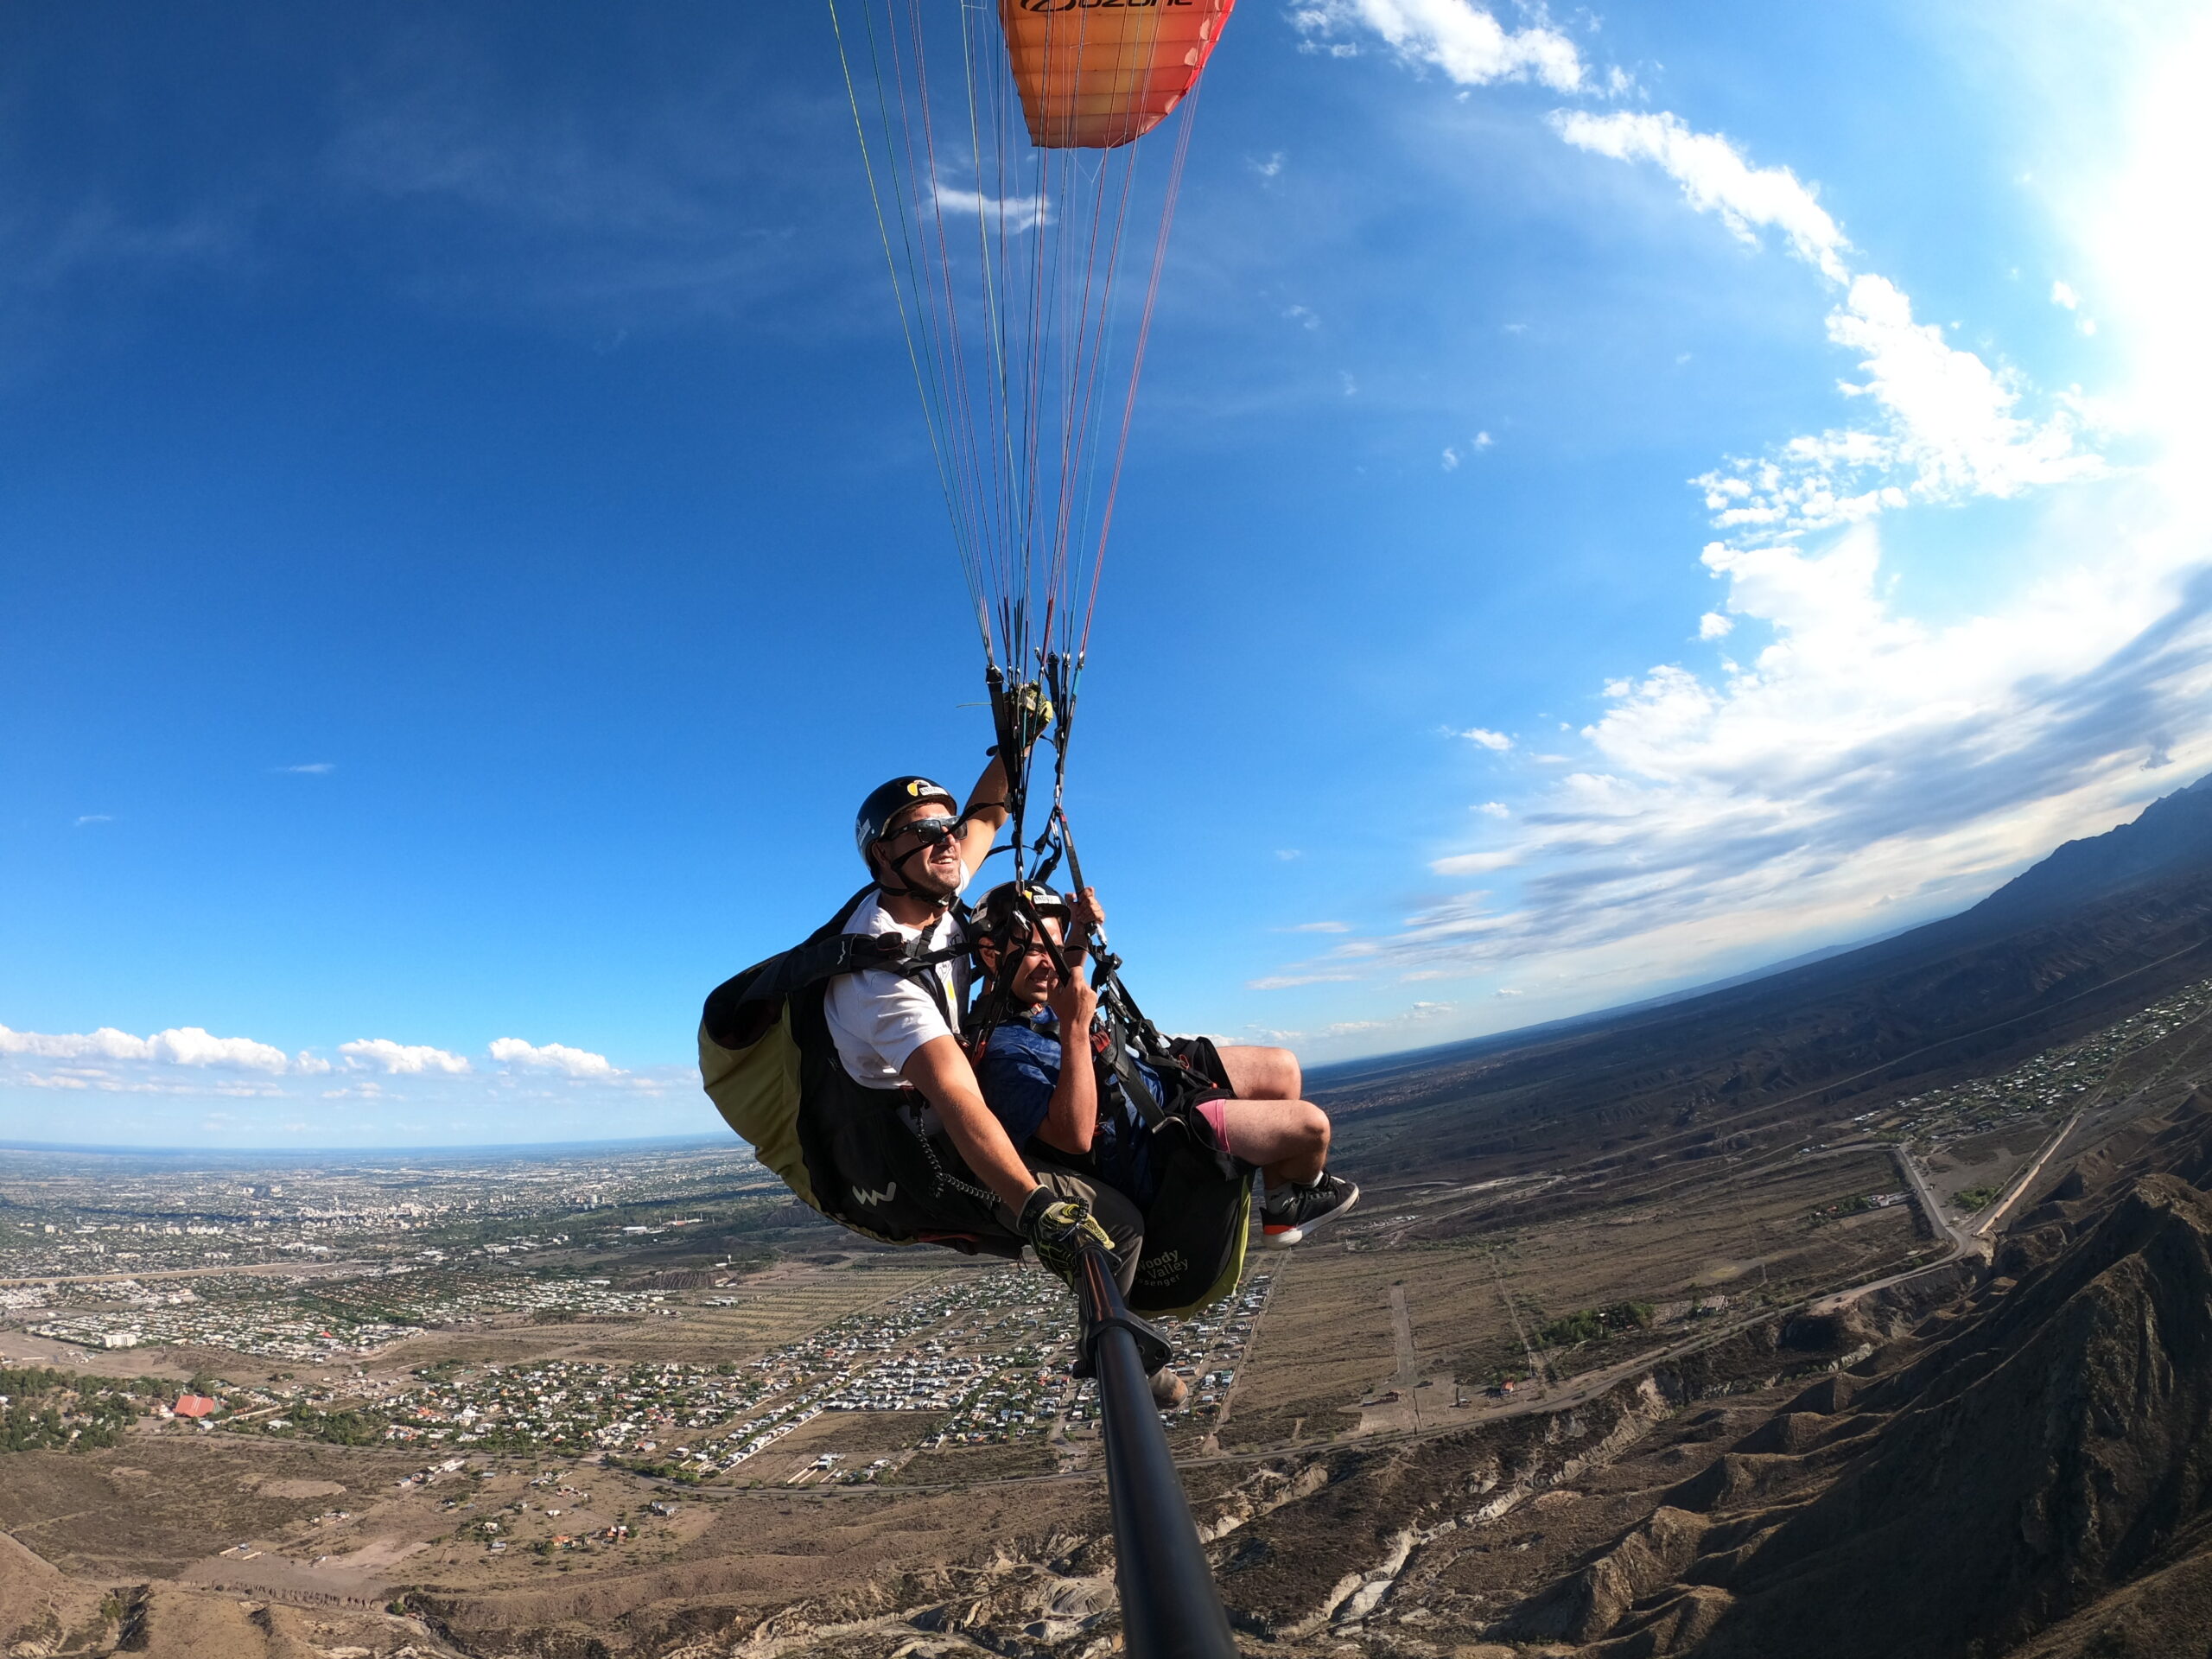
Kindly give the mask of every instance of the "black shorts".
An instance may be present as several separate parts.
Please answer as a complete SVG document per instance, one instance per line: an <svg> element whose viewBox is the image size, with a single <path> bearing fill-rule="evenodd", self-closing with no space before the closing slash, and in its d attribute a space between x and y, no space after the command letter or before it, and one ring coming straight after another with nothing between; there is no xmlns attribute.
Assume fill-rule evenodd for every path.
<svg viewBox="0 0 2212 1659"><path fill-rule="evenodd" d="M1217 1089L1233 1096L1233 1086L1215 1045L1209 1037L1200 1036L1171 1039L1167 1045L1170 1054L1182 1065L1204 1077Z"/></svg>
<svg viewBox="0 0 2212 1659"><path fill-rule="evenodd" d="M1161 1068L1161 1079L1170 1094L1170 1109L1184 1117L1205 1147L1225 1157L1235 1157L1223 1102L1237 1097L1215 1044L1205 1036L1170 1039L1167 1047L1177 1069L1173 1076Z"/></svg>

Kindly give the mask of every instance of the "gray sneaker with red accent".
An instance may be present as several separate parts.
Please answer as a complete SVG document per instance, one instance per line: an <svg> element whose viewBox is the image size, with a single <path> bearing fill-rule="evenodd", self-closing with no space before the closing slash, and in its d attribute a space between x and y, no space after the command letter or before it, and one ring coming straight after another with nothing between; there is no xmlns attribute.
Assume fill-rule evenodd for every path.
<svg viewBox="0 0 2212 1659"><path fill-rule="evenodd" d="M1298 1244L1318 1229L1345 1215L1356 1205L1360 1192L1356 1184L1324 1172L1311 1184L1291 1183L1265 1194L1262 1208L1262 1233L1265 1247L1281 1249Z"/></svg>

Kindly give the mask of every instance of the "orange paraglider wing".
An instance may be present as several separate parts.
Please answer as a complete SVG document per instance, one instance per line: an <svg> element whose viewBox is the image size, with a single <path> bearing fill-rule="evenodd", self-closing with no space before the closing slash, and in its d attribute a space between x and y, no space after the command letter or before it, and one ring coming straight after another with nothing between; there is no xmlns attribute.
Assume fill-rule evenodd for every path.
<svg viewBox="0 0 2212 1659"><path fill-rule="evenodd" d="M1231 0L999 0L1001 20L1032 143L1041 149L1109 148L1129 143L1156 126L1194 86L1236 2Z"/></svg>

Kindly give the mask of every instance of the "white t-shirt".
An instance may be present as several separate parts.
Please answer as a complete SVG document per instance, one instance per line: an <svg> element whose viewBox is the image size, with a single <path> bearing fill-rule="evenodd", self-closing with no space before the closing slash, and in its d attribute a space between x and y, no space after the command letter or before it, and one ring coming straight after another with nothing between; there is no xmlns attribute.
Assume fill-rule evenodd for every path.
<svg viewBox="0 0 2212 1659"><path fill-rule="evenodd" d="M880 969L842 975L833 980L823 1001L826 1021L843 1067L856 1082L872 1088L895 1089L902 1086L901 1067L917 1049L935 1038L957 1033L957 1022L969 988L971 963L963 956L925 970L936 976L945 998L944 1009L920 978L908 978ZM964 933L949 911L929 931L899 925L882 909L880 894L871 894L855 911L842 931L864 934L900 933L925 950L942 950L964 939Z"/></svg>

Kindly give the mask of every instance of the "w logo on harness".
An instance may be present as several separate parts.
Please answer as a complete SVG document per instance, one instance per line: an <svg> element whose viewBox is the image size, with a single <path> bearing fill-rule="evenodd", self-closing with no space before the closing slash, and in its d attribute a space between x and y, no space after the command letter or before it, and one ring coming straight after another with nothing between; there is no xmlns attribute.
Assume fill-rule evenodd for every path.
<svg viewBox="0 0 2212 1659"><path fill-rule="evenodd" d="M897 1182L892 1181L881 1192L858 1187L852 1190L852 1196L855 1204L866 1206L888 1205L897 1192Z"/></svg>

